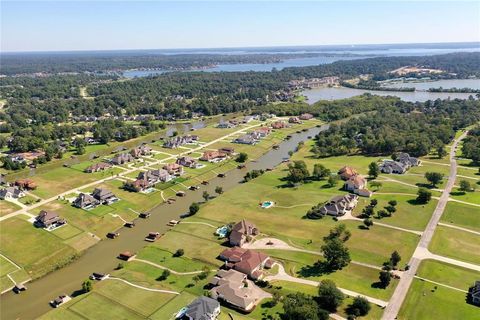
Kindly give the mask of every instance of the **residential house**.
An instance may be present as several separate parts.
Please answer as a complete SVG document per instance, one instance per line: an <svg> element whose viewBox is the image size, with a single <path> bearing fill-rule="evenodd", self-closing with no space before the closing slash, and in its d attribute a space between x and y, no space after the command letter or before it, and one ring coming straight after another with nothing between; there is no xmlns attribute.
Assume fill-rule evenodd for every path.
<svg viewBox="0 0 480 320"><path fill-rule="evenodd" d="M342 180L348 180L353 177L358 175L358 173L354 168L347 166L343 166L338 172L338 173Z"/></svg>
<svg viewBox="0 0 480 320"><path fill-rule="evenodd" d="M245 274L232 269L228 270L219 270L215 277L210 281L210 285L214 286L210 291L211 297L224 302L235 308L245 312L249 312L253 310L256 305L261 301L264 296L264 292L251 281L247 279Z"/></svg>
<svg viewBox="0 0 480 320"><path fill-rule="evenodd" d="M205 296L201 296L193 301L187 306L187 310L185 314L186 319L191 320L215 320L220 313L220 306L219 302L214 299Z"/></svg>
<svg viewBox="0 0 480 320"><path fill-rule="evenodd" d="M145 144L131 150L130 153L134 158L138 158L142 156L146 156L151 155L152 151L152 150L149 146Z"/></svg>
<svg viewBox="0 0 480 320"><path fill-rule="evenodd" d="M249 238L253 237L259 234L258 228L252 223L243 219L237 223L233 226L229 236L229 241L230 245L235 246L239 246L241 247L244 243L249 241Z"/></svg>
<svg viewBox="0 0 480 320"><path fill-rule="evenodd" d="M264 138L270 134L271 132L271 128L267 127L261 127L254 131L258 136L260 138Z"/></svg>
<svg viewBox="0 0 480 320"><path fill-rule="evenodd" d="M257 142L258 144L258 139L257 139L250 134L246 134L233 140L233 143L244 144L251 145L255 145Z"/></svg>
<svg viewBox="0 0 480 320"><path fill-rule="evenodd" d="M80 193L77 198L73 201L72 205L78 208L85 209L95 208L94 207L100 204L100 201L88 194L82 193Z"/></svg>
<svg viewBox="0 0 480 320"><path fill-rule="evenodd" d="M112 164L117 165L121 165L134 161L134 157L129 153L122 153L117 155L110 160Z"/></svg>
<svg viewBox="0 0 480 320"><path fill-rule="evenodd" d="M215 162L219 162L224 160L227 158L227 154L218 150L207 150L209 151L205 151L200 159L202 161Z"/></svg>
<svg viewBox="0 0 480 320"><path fill-rule="evenodd" d="M271 126L274 129L282 129L287 127L287 123L286 123L283 121L276 121L272 123Z"/></svg>
<svg viewBox="0 0 480 320"><path fill-rule="evenodd" d="M322 214L334 216L342 216L346 214L351 212L356 206L358 202L358 195L354 194L345 194L347 195L333 197L320 209L320 213Z"/></svg>
<svg viewBox="0 0 480 320"><path fill-rule="evenodd" d="M400 162L407 166L409 168L414 166L418 166L422 163L421 162L418 158L414 157L412 157L407 153L399 153L396 158L396 161Z"/></svg>
<svg viewBox="0 0 480 320"><path fill-rule="evenodd" d="M37 186L35 182L32 180L27 178L25 179L20 179L15 181L14 185L18 187L22 190L33 190L37 188Z"/></svg>
<svg viewBox="0 0 480 320"><path fill-rule="evenodd" d="M245 116L242 121L244 123L248 123L256 119L256 117L254 116Z"/></svg>
<svg viewBox="0 0 480 320"><path fill-rule="evenodd" d="M469 290L469 296L471 300L472 304L477 305L475 306L480 306L480 281L475 281L475 283Z"/></svg>
<svg viewBox="0 0 480 320"><path fill-rule="evenodd" d="M183 174L184 173L183 166L180 165L176 163L171 163L163 166L164 171L165 170L171 175L179 176Z"/></svg>
<svg viewBox="0 0 480 320"><path fill-rule="evenodd" d="M218 149L218 151L224 153L228 155L226 156L230 156L234 155L235 151L235 149L231 147L222 147Z"/></svg>
<svg viewBox="0 0 480 320"><path fill-rule="evenodd" d="M106 203L108 204L113 202L118 201L118 198L110 191L106 189L100 188L95 188L92 194L93 197L101 203Z"/></svg>
<svg viewBox="0 0 480 320"><path fill-rule="evenodd" d="M99 162L88 167L84 170L87 173L92 173L106 170L112 167L112 165L108 163L103 162Z"/></svg>
<svg viewBox="0 0 480 320"><path fill-rule="evenodd" d="M290 117L288 121L290 123L296 124L300 124L301 122L301 120L297 117Z"/></svg>
<svg viewBox="0 0 480 320"><path fill-rule="evenodd" d="M52 226L65 224L67 222L63 219L56 213L55 212L42 210L39 214L35 219L35 225L36 225L43 228L48 228Z"/></svg>
<svg viewBox="0 0 480 320"><path fill-rule="evenodd" d="M379 165L380 170L382 173L391 174L401 174L405 173L408 169L408 166L403 163L397 161L389 160L384 160L380 166Z"/></svg>
<svg viewBox="0 0 480 320"><path fill-rule="evenodd" d="M367 180L363 177L360 175L356 175L354 176L353 176L344 183L344 189L348 191L352 191L352 192L361 196L370 197L373 193L367 189Z"/></svg>
<svg viewBox="0 0 480 320"><path fill-rule="evenodd" d="M163 146L166 148L177 148L181 146L186 144L190 144L194 143L198 140L198 136L194 135L187 135L185 136L178 136L171 138L166 141L165 142Z"/></svg>
<svg viewBox="0 0 480 320"><path fill-rule="evenodd" d="M0 190L0 200L4 200L15 199L21 198L25 196L25 194L22 190L17 187L7 187Z"/></svg>
<svg viewBox="0 0 480 320"><path fill-rule="evenodd" d="M315 117L313 115L308 113L305 113L299 116L300 121L301 120L309 120Z"/></svg>
<svg viewBox="0 0 480 320"><path fill-rule="evenodd" d="M173 177L169 174L167 170L161 169L155 170L149 170L144 172L140 172L137 177L137 179L133 182L128 182L125 184L125 188L136 192L143 191L154 186L158 183L162 182L166 182L170 181Z"/></svg>
<svg viewBox="0 0 480 320"><path fill-rule="evenodd" d="M247 275L250 279L256 280L262 278L263 274L262 270L266 268L271 268L273 264L273 260L271 260L269 256L261 252L253 251L255 250L244 249L240 247L235 247L226 249L220 253L219 258L226 262L225 266L228 270L232 268Z"/></svg>
<svg viewBox="0 0 480 320"><path fill-rule="evenodd" d="M231 121L221 121L217 126L217 128L222 128L224 129L229 128L233 128L237 126L237 124Z"/></svg>
<svg viewBox="0 0 480 320"><path fill-rule="evenodd" d="M190 168L195 168L197 167L197 163L196 159L193 158L188 156L183 156L178 158L177 157L176 163L182 166Z"/></svg>

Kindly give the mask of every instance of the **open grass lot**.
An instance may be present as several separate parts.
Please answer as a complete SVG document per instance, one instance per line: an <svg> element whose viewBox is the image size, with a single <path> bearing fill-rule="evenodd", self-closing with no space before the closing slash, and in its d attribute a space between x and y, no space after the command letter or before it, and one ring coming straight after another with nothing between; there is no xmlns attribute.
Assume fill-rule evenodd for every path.
<svg viewBox="0 0 480 320"><path fill-rule="evenodd" d="M2 277L16 270L18 268L6 259L4 257L0 256L0 277Z"/></svg>
<svg viewBox="0 0 480 320"><path fill-rule="evenodd" d="M437 254L467 262L471 262L476 264L480 264L480 255L474 253L480 252L480 245L479 236L471 233L438 225L429 248L431 252Z"/></svg>
<svg viewBox="0 0 480 320"><path fill-rule="evenodd" d="M1 252L3 253L22 267L27 270L32 278L37 278L49 272L73 259L75 255L75 250L63 243L60 238L44 230L33 227L32 224L20 218L14 217L0 223L0 227L2 231L0 234Z"/></svg>
<svg viewBox="0 0 480 320"><path fill-rule="evenodd" d="M318 268L314 266L315 261L322 260L322 257L313 255L308 253L280 250L262 250L284 265L286 272L293 276L316 281L320 281L325 279L329 279L335 282L339 287L357 292L366 295L387 301L393 293L393 292L398 281L392 281L391 285L385 289L379 288L374 284L378 282L379 270L363 266L353 264L349 264L346 268L332 273L324 273Z"/></svg>
<svg viewBox="0 0 480 320"><path fill-rule="evenodd" d="M423 260L417 272L417 275L424 278L450 286L463 290L468 291L468 288L474 284L474 282L478 280L480 276L480 272L475 271L434 260Z"/></svg>
<svg viewBox="0 0 480 320"><path fill-rule="evenodd" d="M467 319L474 319L478 318L478 307L466 303L466 294L458 291L422 281L418 279L414 279L404 302L401 308L397 319L402 320L408 320L412 319L419 320L442 319L446 320Z"/></svg>
<svg viewBox="0 0 480 320"><path fill-rule="evenodd" d="M477 207L469 205L451 201L448 202L444 212L440 221L473 230L480 231L480 207Z"/></svg>
<svg viewBox="0 0 480 320"><path fill-rule="evenodd" d="M40 320L62 320L66 319L73 320L85 320L86 318L79 314L71 310L65 306L63 306L57 309L53 310L52 310L38 318Z"/></svg>
<svg viewBox="0 0 480 320"><path fill-rule="evenodd" d="M18 199L20 203L21 203L28 206L36 202L37 198L36 198L32 196L27 194L26 196Z"/></svg>
<svg viewBox="0 0 480 320"><path fill-rule="evenodd" d="M377 199L378 203L375 211L381 210L388 205L388 201L392 200L396 200L398 204L396 207L397 211L390 217L386 217L381 219L374 218L373 221L387 224L417 231L423 231L429 220L436 206L438 201L432 199L428 204L422 205L415 203L416 196L394 195L378 195L374 194L372 199ZM363 208L370 203L370 199L365 198L361 198L358 205L354 211L354 215L361 215Z"/></svg>
<svg viewBox="0 0 480 320"><path fill-rule="evenodd" d="M457 169L457 175L461 175L466 176L480 180L479 167L468 167L458 166Z"/></svg>
<svg viewBox="0 0 480 320"><path fill-rule="evenodd" d="M197 216L203 218L214 221L220 225L245 218L255 223L261 232L284 240L311 250L318 250L323 242L322 238L338 223L327 217L320 220L302 219L306 212L312 205L329 200L332 196L343 193L336 188L322 188L325 182L316 182L303 185L293 189L289 188L276 188L284 183L278 179L286 175L282 169L277 169L247 183L237 187L234 192L229 192L211 201L202 207ZM348 243L354 260L381 265L394 250L399 250L402 257L406 259L411 256L418 240L418 236L404 232L378 226L374 226L371 230L362 230L358 228L362 223L354 221L344 221L348 228L352 233L352 237ZM258 204L266 200L276 201L276 206L269 209L261 209ZM382 246L377 245L382 242Z"/></svg>
<svg viewBox="0 0 480 320"><path fill-rule="evenodd" d="M38 196L45 199L49 198L66 191L100 179L110 177L111 173L106 171L97 173L88 174L74 169L63 167L58 167L60 168L53 169L47 172L35 175L31 178L38 184L38 188L31 192Z"/></svg>
<svg viewBox="0 0 480 320"><path fill-rule="evenodd" d="M154 313L149 316L149 319L154 320L174 319L174 317L178 312L182 308L186 306L198 297L185 291L178 295L175 296L162 306Z"/></svg>
<svg viewBox="0 0 480 320"><path fill-rule="evenodd" d="M16 211L21 209L21 207L14 203L8 201L2 200L0 200L0 217Z"/></svg>
<svg viewBox="0 0 480 320"><path fill-rule="evenodd" d="M199 136L199 141L206 142L208 142L222 137L226 135L242 129L242 127L228 128L217 128L216 125L215 126L211 126L195 130L194 134Z"/></svg>
<svg viewBox="0 0 480 320"><path fill-rule="evenodd" d="M461 191L457 188L453 188L455 189L451 192L450 197L457 200L466 202L478 205L480 205L480 190L465 192ZM472 206L472 209L477 207L477 210L480 210L480 207L478 207Z"/></svg>

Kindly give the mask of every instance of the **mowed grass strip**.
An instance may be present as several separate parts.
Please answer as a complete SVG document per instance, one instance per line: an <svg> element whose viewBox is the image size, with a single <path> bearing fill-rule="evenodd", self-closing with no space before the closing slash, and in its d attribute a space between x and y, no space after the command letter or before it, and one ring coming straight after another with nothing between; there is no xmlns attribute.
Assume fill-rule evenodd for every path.
<svg viewBox="0 0 480 320"><path fill-rule="evenodd" d="M430 251L433 253L471 263L480 264L480 255L477 254L480 252L480 238L478 235L463 231L439 225L436 229L435 233L429 247Z"/></svg>
<svg viewBox="0 0 480 320"><path fill-rule="evenodd" d="M477 207L469 205L451 201L448 202L444 212L442 216L441 221L446 223L480 232L480 207Z"/></svg>
<svg viewBox="0 0 480 320"><path fill-rule="evenodd" d="M149 319L154 320L174 319L179 310L184 307L191 303L191 302L197 298L197 296L185 291L178 295L177 295L170 300L149 316Z"/></svg>
<svg viewBox="0 0 480 320"><path fill-rule="evenodd" d="M417 272L417 276L424 278L450 286L463 290L468 291L468 288L474 284L480 277L480 272L456 266L435 260L423 260Z"/></svg>
<svg viewBox="0 0 480 320"><path fill-rule="evenodd" d="M422 320L439 319L446 320L469 319L478 319L478 307L466 303L466 293L461 292L416 279L414 279L398 315L397 319L402 320L411 320L409 319Z"/></svg>
<svg viewBox="0 0 480 320"><path fill-rule="evenodd" d="M2 200L0 200L0 217L4 216L11 213L21 209L21 207L14 203L8 201Z"/></svg>
<svg viewBox="0 0 480 320"><path fill-rule="evenodd" d="M84 317L69 309L65 307L61 307L50 311L38 318L38 320L66 320L64 319L73 320L85 320L85 317Z"/></svg>

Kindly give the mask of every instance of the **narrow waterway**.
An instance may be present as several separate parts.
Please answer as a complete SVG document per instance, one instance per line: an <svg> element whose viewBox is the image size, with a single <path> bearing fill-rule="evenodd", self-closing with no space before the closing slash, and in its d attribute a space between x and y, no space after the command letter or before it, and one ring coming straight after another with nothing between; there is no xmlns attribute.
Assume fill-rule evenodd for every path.
<svg viewBox="0 0 480 320"><path fill-rule="evenodd" d="M293 134L291 139L281 143L279 149L269 151L258 159L248 164L246 169L235 169L229 172L226 178L214 178L208 186L202 186L198 191L188 191L186 196L178 199L173 205L163 204L151 209L152 216L148 219L137 219L135 228L121 228L119 238L112 240L104 240L88 250L78 259L71 264L31 283L27 283L28 290L18 295L8 292L0 297L0 315L2 320L25 319L34 319L50 310L49 301L61 294L73 295L76 290L81 290L81 283L93 272L110 273L120 262L116 257L120 252L125 251L137 252L147 244L143 239L150 231L157 231L164 234L168 229L167 222L178 217L187 211L190 203L203 201L202 194L204 189L213 195L215 187L221 185L225 191L238 186L247 170L271 168L279 164L288 156L288 152L295 150L300 141L304 141L327 129L329 125L325 125L320 128L316 127L304 132Z"/></svg>

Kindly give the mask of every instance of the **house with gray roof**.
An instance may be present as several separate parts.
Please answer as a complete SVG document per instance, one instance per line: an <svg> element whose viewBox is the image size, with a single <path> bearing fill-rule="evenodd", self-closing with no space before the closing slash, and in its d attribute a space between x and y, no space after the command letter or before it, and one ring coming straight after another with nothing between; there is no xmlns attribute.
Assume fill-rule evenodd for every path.
<svg viewBox="0 0 480 320"><path fill-rule="evenodd" d="M401 174L405 173L408 169L409 167L403 163L397 161L389 160L384 160L382 164L380 164L379 168L382 173L391 174Z"/></svg>
<svg viewBox="0 0 480 320"><path fill-rule="evenodd" d="M0 190L0 199L3 200L16 199L21 198L25 196L25 194L22 190L15 186L16 187L11 186L13 187L7 187Z"/></svg>
<svg viewBox="0 0 480 320"><path fill-rule="evenodd" d="M475 281L474 285L469 289L469 297L473 305L480 306L480 281Z"/></svg>
<svg viewBox="0 0 480 320"><path fill-rule="evenodd" d="M413 166L419 166L421 162L418 158L414 157L412 157L407 153L399 153L396 158L396 161L400 162L409 167L409 168Z"/></svg>
<svg viewBox="0 0 480 320"><path fill-rule="evenodd" d="M215 320L220 313L220 305L218 301L214 299L205 296L201 296L195 300L187 306L187 310L185 314L186 319L191 320Z"/></svg>
<svg viewBox="0 0 480 320"><path fill-rule="evenodd" d="M341 196L341 195L334 197L327 202L320 210L320 214L327 215L336 216L334 217L342 216L346 214L351 212L356 206L358 202L358 195L354 194L348 194Z"/></svg>
<svg viewBox="0 0 480 320"><path fill-rule="evenodd" d="M129 153L122 153L117 155L110 160L112 164L117 165L121 165L135 160L135 158Z"/></svg>
<svg viewBox="0 0 480 320"><path fill-rule="evenodd" d="M108 204L113 202L118 201L118 198L109 190L101 188L95 188L92 194L93 197L101 203L106 203Z"/></svg>
<svg viewBox="0 0 480 320"><path fill-rule="evenodd" d="M78 208L85 209L90 209L95 207L100 204L100 201L88 194L82 193L80 193L78 197L73 201L72 205Z"/></svg>
<svg viewBox="0 0 480 320"><path fill-rule="evenodd" d="M233 143L244 144L251 145L255 145L257 142L258 144L258 139L257 139L251 134L247 134L233 140Z"/></svg>

